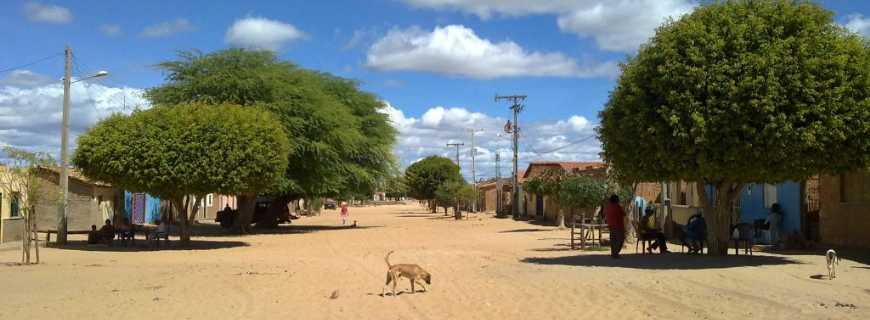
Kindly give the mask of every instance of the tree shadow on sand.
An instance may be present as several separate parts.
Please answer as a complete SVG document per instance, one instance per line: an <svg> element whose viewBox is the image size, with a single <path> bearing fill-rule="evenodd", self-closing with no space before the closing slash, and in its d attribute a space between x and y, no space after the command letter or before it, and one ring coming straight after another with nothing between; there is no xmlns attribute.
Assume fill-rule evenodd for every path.
<svg viewBox="0 0 870 320"><path fill-rule="evenodd" d="M525 263L548 265L583 266L590 267L605 267L660 270L685 270L718 269L753 266L795 264L801 263L784 257L774 256L733 256L721 257L681 254L654 254L650 255L634 254L623 254L621 259L612 259L608 254L586 254L573 256L553 257L531 257L520 260Z"/></svg>
<svg viewBox="0 0 870 320"><path fill-rule="evenodd" d="M152 241L141 240L137 240L132 244L126 246L116 240L111 247L104 244L87 244L87 241L70 241L65 245L60 246L54 245L49 247L61 250L92 251L97 252L128 252L151 251L165 251L194 250L194 251L224 249L249 246L247 242L234 241L191 240L189 244L182 247L176 237L168 242L161 241L159 246L153 245Z"/></svg>
<svg viewBox="0 0 870 320"><path fill-rule="evenodd" d="M509 230L499 231L499 233L513 233L532 232L536 232L553 231L554 229L533 228L523 228L521 229L517 229Z"/></svg>

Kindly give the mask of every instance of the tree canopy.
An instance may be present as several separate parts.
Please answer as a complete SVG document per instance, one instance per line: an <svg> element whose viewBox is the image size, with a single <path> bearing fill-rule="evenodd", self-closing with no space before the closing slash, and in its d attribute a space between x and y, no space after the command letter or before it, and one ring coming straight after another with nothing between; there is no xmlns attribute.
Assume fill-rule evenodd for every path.
<svg viewBox="0 0 870 320"><path fill-rule="evenodd" d="M430 156L409 166L405 172L405 179L409 189L409 194L413 197L420 200L435 200L435 191L443 184L449 182L459 182L464 181L460 173L460 167L451 160L447 158L438 156Z"/></svg>
<svg viewBox="0 0 870 320"><path fill-rule="evenodd" d="M716 219L708 219L715 230L711 253L724 254L727 242L730 203L738 197L746 183L759 182L775 183L787 180L800 180L818 173L838 173L870 164L870 74L870 54L865 40L834 23L832 13L806 1L746 1L710 2L676 21L669 21L658 29L655 36L622 66L622 73L600 117L599 137L603 144L603 157L624 181L688 180L713 185L716 203L705 202L708 211L718 210Z"/></svg>
<svg viewBox="0 0 870 320"><path fill-rule="evenodd" d="M279 181L287 165L287 155L292 145L282 127L271 113L259 108L247 108L226 104L211 105L192 103L168 107L160 106L126 115L116 114L103 120L78 138L78 145L72 161L89 178L110 183L130 191L147 193L171 200L179 213L187 212L189 207L199 203L196 199L210 193L235 194L267 190ZM183 227L192 222L194 214L180 219ZM189 233L183 232L183 241L189 240Z"/></svg>
<svg viewBox="0 0 870 320"><path fill-rule="evenodd" d="M374 95L359 90L356 82L317 72L299 68L290 62L278 60L272 52L228 49L208 54L196 52L180 52L179 60L163 62L157 66L166 72L166 84L147 90L146 96L153 104L171 106L175 104L197 101L212 103L230 103L264 108L275 114L289 138L294 144L287 154L289 164L276 194L289 195L295 198L306 196L330 196L372 191L379 179L385 177L394 164L391 149L395 139L395 131L388 121L387 115L381 112L384 104Z"/></svg>
<svg viewBox="0 0 870 320"><path fill-rule="evenodd" d="M607 182L587 176L569 176L562 180L560 186L558 199L561 206L588 209L594 208L600 204L606 199L608 193Z"/></svg>

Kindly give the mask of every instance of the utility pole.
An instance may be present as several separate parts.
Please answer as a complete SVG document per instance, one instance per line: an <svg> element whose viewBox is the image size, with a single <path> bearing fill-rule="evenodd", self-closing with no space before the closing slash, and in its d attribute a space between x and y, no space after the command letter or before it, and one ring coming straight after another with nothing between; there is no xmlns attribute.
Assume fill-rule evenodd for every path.
<svg viewBox="0 0 870 320"><path fill-rule="evenodd" d="M70 115L70 95L72 59L72 49L67 45L64 52L65 56L65 62L63 84L64 93L63 100L61 143L61 154L60 183L62 196L57 219L57 244L65 244L67 241L67 228L68 206L69 197L68 194L68 142Z"/></svg>
<svg viewBox="0 0 870 320"><path fill-rule="evenodd" d="M473 184L472 184L475 196L475 200L472 203L472 212L477 212L476 207L479 197L477 186L476 174L475 159L476 152L475 143L475 134L478 132L483 132L483 129L477 129L472 128L468 129L471 134L471 149L472 169L472 180Z"/></svg>
<svg viewBox="0 0 870 320"><path fill-rule="evenodd" d="M503 203L502 194L503 188L501 179L500 168L500 153L496 150L495 157L495 166L496 188L496 215L501 217L502 213Z"/></svg>
<svg viewBox="0 0 870 320"><path fill-rule="evenodd" d="M460 170L461 172L460 157L459 148L460 146L464 146L464 143L447 143L447 147L454 147L456 148L455 155L456 153L455 159L457 166L460 166Z"/></svg>
<svg viewBox="0 0 870 320"><path fill-rule="evenodd" d="M519 131L518 114L524 109L524 105L522 104L527 97L526 95L520 95L500 96L496 95L495 101L508 101L512 103L510 108L513 112L513 124L509 123L505 126L506 132L512 133L513 137L513 174L512 205L511 209L513 218L518 220L519 216L519 212L520 196L518 178L518 139Z"/></svg>

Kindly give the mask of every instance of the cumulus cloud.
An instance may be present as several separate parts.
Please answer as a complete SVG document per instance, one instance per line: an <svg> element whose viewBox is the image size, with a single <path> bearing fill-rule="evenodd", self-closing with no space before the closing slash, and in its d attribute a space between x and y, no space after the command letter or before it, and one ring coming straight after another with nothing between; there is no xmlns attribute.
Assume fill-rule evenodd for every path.
<svg viewBox="0 0 870 320"><path fill-rule="evenodd" d="M384 71L422 71L481 79L488 79L504 77L534 76L584 77L613 76L619 71L615 62L580 64L560 53L529 52L513 41L494 42L478 37L473 30L461 25L450 25L442 27L437 27L431 32L415 27L404 29L393 29L371 46L368 51L366 65L371 68Z"/></svg>
<svg viewBox="0 0 870 320"><path fill-rule="evenodd" d="M460 142L465 144L460 150L460 160L463 174L471 180L471 161L470 128L484 129L475 135L476 165L478 178L495 177L495 154L501 154L501 176L509 176L512 153L510 136L502 131L507 119L469 110L465 108L437 106L430 108L419 117L408 116L400 109L386 102L386 107L381 111L389 116L390 121L399 133L394 151L403 168L429 155L438 155L455 159L455 149L446 148L446 143ZM595 137L593 125L583 117L575 115L563 120L520 124L522 132L520 143L519 164L523 169L532 161L552 160L557 161L590 161L599 160L600 144Z"/></svg>
<svg viewBox="0 0 870 320"><path fill-rule="evenodd" d="M104 35L112 37L115 36L120 35L122 31L121 26L116 24L104 24L100 26L100 30Z"/></svg>
<svg viewBox="0 0 870 320"><path fill-rule="evenodd" d="M845 27L851 31L858 33L866 37L870 37L870 18L866 18L861 14L848 15Z"/></svg>
<svg viewBox="0 0 870 320"><path fill-rule="evenodd" d="M539 0L535 1L519 0L402 0L414 7L447 10L455 10L476 15L482 19L489 19L496 15L511 16L538 15L556 15L559 28L563 31L594 39L599 48L606 50L631 52L653 35L655 29L669 17L676 18L691 11L698 3L693 0Z"/></svg>
<svg viewBox="0 0 870 320"><path fill-rule="evenodd" d="M236 20L226 33L225 38L226 43L233 46L252 49L262 49L275 51L279 50L288 43L305 37L305 34L291 24L265 18L255 17L249 17Z"/></svg>
<svg viewBox="0 0 870 320"><path fill-rule="evenodd" d="M62 113L63 87L59 80L24 70L18 70L0 80L0 146L12 146L33 151L48 152L57 156L60 148L60 132ZM135 107L148 107L147 101L143 98L141 89L125 87L111 87L95 83L79 82L71 86L71 140L73 149L76 137L99 120L115 112L128 113ZM125 96L127 108L124 107Z"/></svg>
<svg viewBox="0 0 870 320"><path fill-rule="evenodd" d="M24 7L26 16L30 21L41 22L61 24L70 23L73 17L71 11L67 8L55 5L47 5L36 2L27 2Z"/></svg>
<svg viewBox="0 0 870 320"><path fill-rule="evenodd" d="M178 33L195 31L196 27L189 21L183 18L179 18L175 20L163 22L144 28L140 35L144 37L157 38L168 37Z"/></svg>

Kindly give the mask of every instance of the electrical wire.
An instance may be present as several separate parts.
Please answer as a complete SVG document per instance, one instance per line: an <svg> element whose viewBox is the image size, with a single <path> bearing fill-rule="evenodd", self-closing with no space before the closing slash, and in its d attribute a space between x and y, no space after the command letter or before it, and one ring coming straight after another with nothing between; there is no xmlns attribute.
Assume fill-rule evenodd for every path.
<svg viewBox="0 0 870 320"><path fill-rule="evenodd" d="M3 73L19 69L33 65L56 57L61 56L64 54L62 53L57 53L52 55L44 57L34 61L20 65L8 68L0 69L0 73Z"/></svg>

